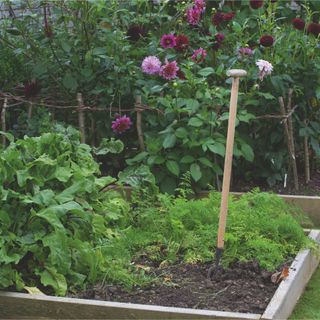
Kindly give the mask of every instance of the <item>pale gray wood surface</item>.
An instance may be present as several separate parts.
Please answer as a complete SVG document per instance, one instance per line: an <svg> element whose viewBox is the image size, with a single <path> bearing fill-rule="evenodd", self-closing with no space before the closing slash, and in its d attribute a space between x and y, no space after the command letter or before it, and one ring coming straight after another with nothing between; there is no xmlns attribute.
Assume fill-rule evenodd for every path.
<svg viewBox="0 0 320 320"><path fill-rule="evenodd" d="M102 301L55 297L40 295L33 295L18 293L0 292L0 319L37 319L41 318L54 319L210 319L253 320L258 320L262 316L259 314L250 314L201 310L144 305L126 303L106 302Z"/></svg>

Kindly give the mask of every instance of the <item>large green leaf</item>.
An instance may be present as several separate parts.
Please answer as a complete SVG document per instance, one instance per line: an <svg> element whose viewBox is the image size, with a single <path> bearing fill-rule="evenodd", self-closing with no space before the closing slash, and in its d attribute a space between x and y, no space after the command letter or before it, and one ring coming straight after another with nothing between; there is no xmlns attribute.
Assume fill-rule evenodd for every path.
<svg viewBox="0 0 320 320"><path fill-rule="evenodd" d="M199 75L206 77L209 75L214 73L214 69L211 67L208 67L204 68L199 71L198 72Z"/></svg>
<svg viewBox="0 0 320 320"><path fill-rule="evenodd" d="M254 159L254 154L253 150L250 145L246 144L241 144L241 150L243 155L246 160L252 162Z"/></svg>
<svg viewBox="0 0 320 320"><path fill-rule="evenodd" d="M199 127L203 125L203 121L200 119L196 117L193 117L189 120L188 125L195 127Z"/></svg>
<svg viewBox="0 0 320 320"><path fill-rule="evenodd" d="M194 163L190 167L190 172L192 177L196 182L199 181L202 176L202 173L199 165Z"/></svg>
<svg viewBox="0 0 320 320"><path fill-rule="evenodd" d="M208 149L212 152L216 154L218 154L223 157L224 157L225 153L225 147L222 143L216 142L213 144L211 144L207 145Z"/></svg>
<svg viewBox="0 0 320 320"><path fill-rule="evenodd" d="M56 169L55 176L59 181L63 182L67 182L69 180L73 173L71 168L67 167L59 167Z"/></svg>
<svg viewBox="0 0 320 320"><path fill-rule="evenodd" d="M177 162L173 160L167 160L166 162L166 166L169 171L176 176L179 176L180 170L179 166Z"/></svg>
<svg viewBox="0 0 320 320"><path fill-rule="evenodd" d="M66 73L64 77L62 82L65 88L72 90L75 90L78 86L77 80L71 75L73 74L67 73Z"/></svg>
<svg viewBox="0 0 320 320"><path fill-rule="evenodd" d="M163 142L163 146L165 149L174 147L176 143L176 136L173 134L167 134Z"/></svg>
<svg viewBox="0 0 320 320"><path fill-rule="evenodd" d="M50 249L49 257L48 255L47 261L58 270L64 274L67 274L71 266L71 251L69 247L68 238L64 230L58 230L42 238L42 242L44 246Z"/></svg>
<svg viewBox="0 0 320 320"><path fill-rule="evenodd" d="M34 215L47 221L54 229L59 230L64 230L64 227L59 219L63 216L68 212L73 211L78 211L82 212L83 211L82 207L76 202L74 201L70 201L65 203L58 205L51 206L47 208L43 209L36 213Z"/></svg>
<svg viewBox="0 0 320 320"><path fill-rule="evenodd" d="M46 267L46 269L42 271L37 271L36 274L41 277L40 278L41 283L45 286L49 286L53 288L55 292L56 295L64 296L66 294L67 290L67 283L65 278L62 274L58 273L56 269L53 267Z"/></svg>
<svg viewBox="0 0 320 320"><path fill-rule="evenodd" d="M109 139L103 138L98 148L93 148L94 153L97 155L105 155L109 153L117 154L122 152L124 148L124 146L123 142L119 140L115 140L114 138Z"/></svg>

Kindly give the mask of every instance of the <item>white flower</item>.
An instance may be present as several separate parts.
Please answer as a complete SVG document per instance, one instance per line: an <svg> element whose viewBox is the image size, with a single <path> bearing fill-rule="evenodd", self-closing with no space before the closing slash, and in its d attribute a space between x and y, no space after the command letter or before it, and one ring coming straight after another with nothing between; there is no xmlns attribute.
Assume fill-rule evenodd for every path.
<svg viewBox="0 0 320 320"><path fill-rule="evenodd" d="M256 61L256 65L258 66L259 70L259 79L262 81L265 76L271 74L273 70L273 67L271 63L265 60L264 60L261 59Z"/></svg>
<svg viewBox="0 0 320 320"><path fill-rule="evenodd" d="M287 2L286 7L287 7L291 9L293 11L300 11L301 9L300 5L294 0L291 0L291 2L289 5Z"/></svg>

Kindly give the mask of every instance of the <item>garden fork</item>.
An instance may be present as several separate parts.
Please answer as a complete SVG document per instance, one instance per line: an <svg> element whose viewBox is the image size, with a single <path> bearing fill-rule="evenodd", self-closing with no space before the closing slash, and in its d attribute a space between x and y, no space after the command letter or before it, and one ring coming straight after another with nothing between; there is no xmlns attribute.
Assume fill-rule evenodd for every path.
<svg viewBox="0 0 320 320"><path fill-rule="evenodd" d="M207 275L207 279L211 284L211 277L213 273L218 272L220 265L220 261L223 253L224 247L224 241L226 222L227 215L228 209L228 198L229 194L232 165L233 150L235 130L235 125L237 110L237 106L239 83L240 77L246 76L247 72L244 70L236 69L226 71L228 76L232 78L232 87L231 91L230 104L227 136L224 169L223 182L222 189L220 210L218 232L217 241L214 264L209 268Z"/></svg>

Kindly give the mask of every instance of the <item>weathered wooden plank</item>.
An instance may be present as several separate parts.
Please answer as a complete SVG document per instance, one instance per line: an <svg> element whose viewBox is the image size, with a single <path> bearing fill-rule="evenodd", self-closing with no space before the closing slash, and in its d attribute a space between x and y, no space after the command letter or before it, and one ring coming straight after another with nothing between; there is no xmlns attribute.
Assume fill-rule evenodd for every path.
<svg viewBox="0 0 320 320"><path fill-rule="evenodd" d="M320 197L314 196L303 196L283 195L278 195L282 198L288 203L292 204L298 207L303 211L306 213L306 214L312 221L316 227L320 227Z"/></svg>
<svg viewBox="0 0 320 320"><path fill-rule="evenodd" d="M20 293L0 292L0 319L37 319L41 318L56 319L217 319L224 320L228 319L235 320L258 320L262 316L259 314L249 314L239 313L189 309L136 304L111 302L79 299L54 297L41 295L32 295Z"/></svg>
<svg viewBox="0 0 320 320"><path fill-rule="evenodd" d="M319 256L313 254L311 250L307 249L300 252L295 259L290 268L288 278L282 281L262 316L261 320L273 320L288 319L296 304L303 292L305 287L319 264ZM309 237L319 242L320 242L320 230L312 230L309 235Z"/></svg>

